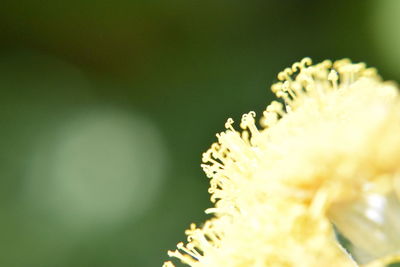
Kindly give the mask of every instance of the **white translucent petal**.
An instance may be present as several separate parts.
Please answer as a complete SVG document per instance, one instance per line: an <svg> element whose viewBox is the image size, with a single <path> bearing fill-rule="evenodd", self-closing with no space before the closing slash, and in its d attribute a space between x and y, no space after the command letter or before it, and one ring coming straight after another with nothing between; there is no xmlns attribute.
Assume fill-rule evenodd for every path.
<svg viewBox="0 0 400 267"><path fill-rule="evenodd" d="M400 252L400 203L398 197L393 193L386 195L371 194L357 201L349 203L342 203L333 206L329 213L331 219L341 234L352 243L351 252L359 262L364 263L379 258Z"/></svg>

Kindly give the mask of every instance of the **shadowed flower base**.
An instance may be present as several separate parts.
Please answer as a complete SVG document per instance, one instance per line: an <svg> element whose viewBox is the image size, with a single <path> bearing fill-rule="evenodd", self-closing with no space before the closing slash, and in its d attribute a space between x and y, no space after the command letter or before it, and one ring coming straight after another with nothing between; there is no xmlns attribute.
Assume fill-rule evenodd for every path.
<svg viewBox="0 0 400 267"><path fill-rule="evenodd" d="M366 67L364 63L354 64L347 60L327 61L311 66L311 60L307 58L278 74L279 82L272 86L272 90L282 102L273 101L264 111L260 123L262 127L256 127L254 111L243 115L240 125L242 131L234 130L232 118L227 121L225 131L217 135L218 140L203 156L203 168L210 180L210 194L214 207L205 211L214 216L200 227L193 224L186 232L188 239L188 244L178 243L178 250L169 252L170 256L180 259L183 263L197 267L230 267L353 266L384 267L400 259L400 207L399 203L400 141L400 101L396 84L383 82L374 69ZM336 240L334 226L351 244L345 248ZM171 262L165 262L164 267L174 266Z"/></svg>

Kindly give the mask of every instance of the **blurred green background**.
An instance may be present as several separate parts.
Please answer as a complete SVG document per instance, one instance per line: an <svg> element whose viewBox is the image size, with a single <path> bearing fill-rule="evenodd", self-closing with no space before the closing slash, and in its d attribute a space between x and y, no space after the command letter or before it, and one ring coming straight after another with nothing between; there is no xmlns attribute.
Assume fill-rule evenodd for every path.
<svg viewBox="0 0 400 267"><path fill-rule="evenodd" d="M2 0L0 6L0 266L14 267L159 266L168 259L166 251L174 248L178 241L185 240L184 231L192 221L199 223L206 219L203 210L211 206L207 192L208 180L199 168L201 155L210 145L228 117L238 120L243 113L254 110L259 114L272 98L268 88L274 82L279 71L308 55L315 60L348 58L377 67L385 79L400 80L400 16L400 1L392 0L369 1L227 0L186 1L182 0L159 1L155 0L21 1Z"/></svg>

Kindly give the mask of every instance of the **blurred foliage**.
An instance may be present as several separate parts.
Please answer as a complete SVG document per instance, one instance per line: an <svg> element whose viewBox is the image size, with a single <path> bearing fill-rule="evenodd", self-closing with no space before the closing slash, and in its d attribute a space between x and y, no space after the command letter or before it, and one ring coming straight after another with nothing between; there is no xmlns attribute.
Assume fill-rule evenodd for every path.
<svg viewBox="0 0 400 267"><path fill-rule="evenodd" d="M292 0L276 1L254 0L156 1L101 0L95 1L16 1L4 0L0 10L0 158L0 205L1 221L0 266L77 266L159 266L167 258L166 251L174 248L177 242L184 239L184 229L192 222L202 222L205 217L203 210L210 206L207 190L208 182L199 166L201 155L215 139L215 133L222 130L226 118L231 117L238 120L242 113L252 110L260 113L273 96L267 89L275 80L278 71L307 55L317 61L327 58L335 59L347 57L376 66L386 79L400 79L400 74L392 69L381 55L386 36L375 36L376 30L370 30L377 17L377 3L373 1L310 1ZM50 139L73 115L99 108L114 108L140 115L155 125L164 143L167 163L160 184L161 188L146 211L138 215L128 213L123 221L105 226L99 230L88 229L72 234L70 229L55 219L50 210L33 209L27 201L26 188L30 176L29 161L39 145L43 151L52 151L54 144ZM43 186L42 198L51 195L52 186ZM151 169L156 162L147 159L143 167ZM86 163L85 154L77 154ZM53 167L50 160L47 168Z"/></svg>

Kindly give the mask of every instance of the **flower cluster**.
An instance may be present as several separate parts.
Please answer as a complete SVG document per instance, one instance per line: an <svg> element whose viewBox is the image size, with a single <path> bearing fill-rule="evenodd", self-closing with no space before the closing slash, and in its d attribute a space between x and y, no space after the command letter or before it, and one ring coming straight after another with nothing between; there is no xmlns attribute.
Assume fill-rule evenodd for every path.
<svg viewBox="0 0 400 267"><path fill-rule="evenodd" d="M333 62L327 60L313 66L308 57L279 73L279 82L272 86L272 90L281 101L273 101L265 110L257 128L254 111L243 115L240 125L241 131L234 130L232 118L227 120L225 131L217 135L218 140L203 156L203 170L211 178L209 190L214 207L205 211L214 216L199 227L193 224L186 232L188 239L188 244L179 243L177 251L170 251L169 255L193 267L270 267L363 266L374 267L383 266L400 259L400 98L395 83L382 81L375 69L366 67L363 63L354 64L346 59ZM338 235L348 239L349 245L344 248L338 241ZM164 267L175 266L170 262L165 262Z"/></svg>

